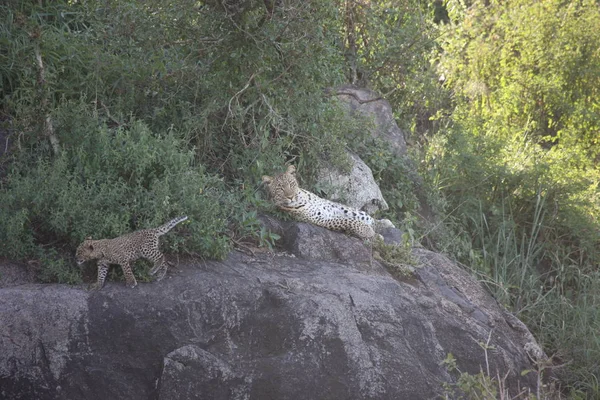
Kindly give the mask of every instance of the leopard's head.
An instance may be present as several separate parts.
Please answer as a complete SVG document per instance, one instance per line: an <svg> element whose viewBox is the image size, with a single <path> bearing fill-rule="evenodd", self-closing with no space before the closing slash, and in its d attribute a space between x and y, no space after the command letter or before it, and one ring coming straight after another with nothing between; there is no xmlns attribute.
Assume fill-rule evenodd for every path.
<svg viewBox="0 0 600 400"><path fill-rule="evenodd" d="M266 176L262 176L262 181L265 185L267 193L275 205L280 206L284 206L294 199L298 193L299 187L295 174L296 170L295 166L289 165L286 171L274 177Z"/></svg>
<svg viewBox="0 0 600 400"><path fill-rule="evenodd" d="M78 246L75 257L78 265L81 265L87 261L96 258L95 253L95 247L94 240L91 240L91 237L88 237L85 241Z"/></svg>

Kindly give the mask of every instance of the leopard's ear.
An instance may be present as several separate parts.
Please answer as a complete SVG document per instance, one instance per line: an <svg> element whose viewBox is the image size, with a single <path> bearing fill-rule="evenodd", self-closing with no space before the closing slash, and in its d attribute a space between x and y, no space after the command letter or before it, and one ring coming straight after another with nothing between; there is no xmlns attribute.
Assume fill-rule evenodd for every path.
<svg viewBox="0 0 600 400"><path fill-rule="evenodd" d="M272 182L274 178L273 177L264 175L263 177L262 175L262 182L268 184Z"/></svg>
<svg viewBox="0 0 600 400"><path fill-rule="evenodd" d="M289 165L286 170L286 174L295 175L296 169L297 168L293 165Z"/></svg>
<svg viewBox="0 0 600 400"><path fill-rule="evenodd" d="M94 250L94 247L93 242L91 237L87 237L84 241L81 246L87 250L92 251Z"/></svg>

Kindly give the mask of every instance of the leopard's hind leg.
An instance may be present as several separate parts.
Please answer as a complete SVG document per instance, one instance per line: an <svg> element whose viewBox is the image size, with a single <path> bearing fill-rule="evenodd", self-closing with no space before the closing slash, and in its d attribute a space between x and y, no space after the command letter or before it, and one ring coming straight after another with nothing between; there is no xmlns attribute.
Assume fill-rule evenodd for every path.
<svg viewBox="0 0 600 400"><path fill-rule="evenodd" d="M154 264L153 268L149 271L150 275L154 275L158 273L156 277L155 281L159 281L163 279L166 275L168 267L168 263L167 263L163 254L159 252L149 258Z"/></svg>
<svg viewBox="0 0 600 400"><path fill-rule="evenodd" d="M135 288L133 287L137 286L137 282L133 273L133 271L129 262L123 262L121 266L124 274L125 275L126 283L130 288Z"/></svg>
<svg viewBox="0 0 600 400"><path fill-rule="evenodd" d="M157 275L155 279L155 281L159 281L161 280L165 277L167 273L168 265L166 262L164 262L161 267L157 269L158 274Z"/></svg>
<svg viewBox="0 0 600 400"><path fill-rule="evenodd" d="M163 279L166 275L168 267L168 263L166 261L162 261L155 264L155 265L150 272L151 276L157 274L155 280L155 281L159 281Z"/></svg>

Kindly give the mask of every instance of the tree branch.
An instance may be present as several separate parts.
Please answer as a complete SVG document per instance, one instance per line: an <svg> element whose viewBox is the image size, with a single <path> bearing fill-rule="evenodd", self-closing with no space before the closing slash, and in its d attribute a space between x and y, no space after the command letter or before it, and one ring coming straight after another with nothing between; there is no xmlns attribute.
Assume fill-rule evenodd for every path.
<svg viewBox="0 0 600 400"><path fill-rule="evenodd" d="M35 55L38 67L38 83L40 87L42 95L41 104L41 108L46 115L44 121L44 127L43 131L45 136L49 139L54 155L58 155L60 151L60 143L54 131L53 124L48 108L48 97L44 89L46 84L45 75L45 70L41 54L39 43L36 40L34 47Z"/></svg>
<svg viewBox="0 0 600 400"><path fill-rule="evenodd" d="M362 105L363 104L382 100L385 99L381 96L376 97L376 98L364 100L360 99L355 93L339 91L334 93L336 96L339 95L348 95L354 98L358 103Z"/></svg>

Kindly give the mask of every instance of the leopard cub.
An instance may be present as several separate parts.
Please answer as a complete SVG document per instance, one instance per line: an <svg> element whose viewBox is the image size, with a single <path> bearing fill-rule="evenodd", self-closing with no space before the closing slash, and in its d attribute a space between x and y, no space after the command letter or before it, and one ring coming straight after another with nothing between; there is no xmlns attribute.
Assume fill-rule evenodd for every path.
<svg viewBox="0 0 600 400"><path fill-rule="evenodd" d="M144 258L152 261L154 265L150 272L151 276L161 271L156 280L161 280L166 274L168 266L163 254L159 249L159 237L167 233L181 222L187 220L187 216L183 216L174 219L157 228L140 230L111 239L92 240L91 238L86 239L76 250L76 264L81 265L87 261L98 259L98 277L93 289L101 289L104 285L110 264L116 264L120 265L124 273L127 285L132 288L137 285L131 266L132 262L140 258Z"/></svg>

